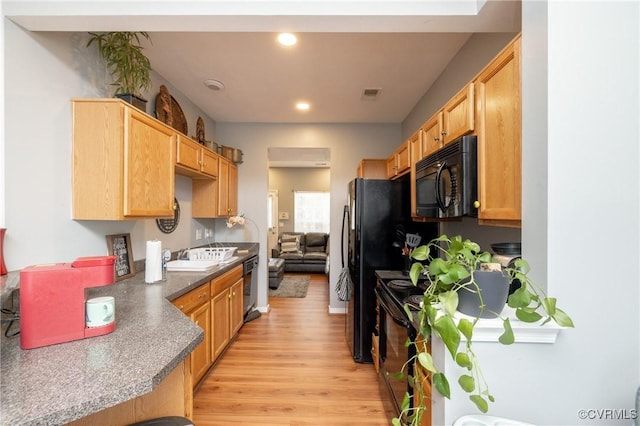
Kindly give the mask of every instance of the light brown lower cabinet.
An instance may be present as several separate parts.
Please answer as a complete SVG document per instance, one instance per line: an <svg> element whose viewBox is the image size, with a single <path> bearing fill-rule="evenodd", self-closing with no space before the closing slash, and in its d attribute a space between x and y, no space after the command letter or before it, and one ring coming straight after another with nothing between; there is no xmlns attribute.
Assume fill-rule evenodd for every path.
<svg viewBox="0 0 640 426"><path fill-rule="evenodd" d="M211 306L212 328L212 356L214 361L222 354L243 324L243 288L242 265L238 266L211 281Z"/></svg>
<svg viewBox="0 0 640 426"><path fill-rule="evenodd" d="M174 300L172 303L177 307L195 323L203 329L204 333L204 340L191 352L191 369L193 376L193 383L196 386L204 376L212 364L211 327L212 318L211 314L210 293L210 284L206 283L197 288Z"/></svg>

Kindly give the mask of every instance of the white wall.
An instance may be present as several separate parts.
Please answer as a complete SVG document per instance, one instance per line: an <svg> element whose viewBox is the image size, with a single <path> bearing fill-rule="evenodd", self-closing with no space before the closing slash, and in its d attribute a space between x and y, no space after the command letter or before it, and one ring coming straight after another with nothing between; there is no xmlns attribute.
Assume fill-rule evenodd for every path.
<svg viewBox="0 0 640 426"><path fill-rule="evenodd" d="M640 319L639 315L640 281L636 272L639 264L640 206L639 144L640 8L637 2L524 2L523 7L523 215L522 241L526 257L544 266L533 271L537 279L544 280L551 295L558 297L558 305L571 315L577 328L561 331L557 343L550 345L517 344L509 348L483 343L475 347L496 402L490 408L490 414L515 418L541 425L612 424L629 425L640 379ZM475 409L457 390L446 414L449 421ZM616 415L627 418L598 417L597 410L618 410ZM580 418L579 410L591 410L587 419Z"/></svg>
<svg viewBox="0 0 640 426"><path fill-rule="evenodd" d="M222 144L239 148L245 153L244 162L239 168L239 212L244 213L258 223L260 230L261 258L266 258L268 172L267 151L268 147L325 147L330 149L331 155L330 189L331 193L331 235L340 236L341 228L342 209L347 200L347 186L349 181L355 177L358 163L363 158L387 158L401 142L400 125L382 124L329 124L325 125L305 124L300 125L217 123L217 138ZM340 270L340 238L330 238L331 264L329 289L334 289ZM258 306L267 307L266 262L261 262L260 269L264 268L265 273L261 273L258 285ZM339 301L335 292L330 291L330 312L343 312L345 303ZM336 337L341 338L337 330Z"/></svg>
<svg viewBox="0 0 640 426"><path fill-rule="evenodd" d="M161 234L153 219L123 222L111 221L71 221L71 97L111 97L110 79L95 51L86 47L86 33L33 33L25 31L10 21L4 21L4 71L7 83L4 89L5 116L4 138L6 189L4 211L7 230L4 247L5 260L8 270L15 271L32 264L54 262L69 262L80 256L107 254L105 234L131 233L135 261L145 257L145 241L156 238L163 242L163 246L175 250L192 245L196 226L213 227L213 223L202 225L191 219L191 180L179 176L176 180L176 195L181 205L182 218L177 230L172 235ZM170 91L182 107L191 129L195 130L195 123L200 111L157 74L152 74L152 89L145 96L150 100L146 110L153 115L155 99L160 84L167 84ZM208 134L215 130L215 122L202 114Z"/></svg>

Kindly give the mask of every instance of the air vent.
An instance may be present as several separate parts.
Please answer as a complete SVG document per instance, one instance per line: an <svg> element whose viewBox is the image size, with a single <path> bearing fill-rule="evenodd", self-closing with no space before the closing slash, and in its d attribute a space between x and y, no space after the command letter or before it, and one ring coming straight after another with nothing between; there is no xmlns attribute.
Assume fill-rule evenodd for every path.
<svg viewBox="0 0 640 426"><path fill-rule="evenodd" d="M381 89L379 88L364 88L362 92L361 99L364 100L373 101L371 100L376 100L380 93Z"/></svg>

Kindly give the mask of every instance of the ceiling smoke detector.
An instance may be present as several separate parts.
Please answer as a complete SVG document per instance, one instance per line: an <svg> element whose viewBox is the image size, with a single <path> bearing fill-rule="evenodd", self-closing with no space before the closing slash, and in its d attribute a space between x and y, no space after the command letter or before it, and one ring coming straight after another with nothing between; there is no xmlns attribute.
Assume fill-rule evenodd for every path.
<svg viewBox="0 0 640 426"><path fill-rule="evenodd" d="M208 79L204 81L204 85L210 89L215 91L219 91L223 90L225 86L224 85L223 83L217 80L213 79Z"/></svg>
<svg viewBox="0 0 640 426"><path fill-rule="evenodd" d="M362 100L371 101L376 100L380 93L381 89L382 88L366 88L362 90L361 98Z"/></svg>

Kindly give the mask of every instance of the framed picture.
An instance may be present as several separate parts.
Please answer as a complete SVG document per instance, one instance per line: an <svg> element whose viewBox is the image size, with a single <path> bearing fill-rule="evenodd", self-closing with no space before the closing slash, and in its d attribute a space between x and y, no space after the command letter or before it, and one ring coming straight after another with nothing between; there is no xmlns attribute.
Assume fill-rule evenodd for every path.
<svg viewBox="0 0 640 426"><path fill-rule="evenodd" d="M115 263L115 274L116 282L134 276L135 274L130 234L125 234L107 235L108 254L117 256Z"/></svg>

